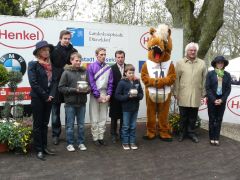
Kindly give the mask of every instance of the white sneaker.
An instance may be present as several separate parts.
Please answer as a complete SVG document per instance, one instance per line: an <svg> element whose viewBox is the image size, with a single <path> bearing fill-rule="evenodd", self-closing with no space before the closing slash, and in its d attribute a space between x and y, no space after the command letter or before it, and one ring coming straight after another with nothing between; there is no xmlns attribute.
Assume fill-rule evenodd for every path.
<svg viewBox="0 0 240 180"><path fill-rule="evenodd" d="M66 147L69 152L74 152L75 150L74 146L71 144Z"/></svg>
<svg viewBox="0 0 240 180"><path fill-rule="evenodd" d="M83 144L81 144L77 147L82 151L88 150L87 149L87 147Z"/></svg>
<svg viewBox="0 0 240 180"><path fill-rule="evenodd" d="M133 150L137 150L138 148L136 144L132 143L133 144L130 144L131 149Z"/></svg>
<svg viewBox="0 0 240 180"><path fill-rule="evenodd" d="M126 150L130 150L130 148L129 144L122 144L123 149Z"/></svg>

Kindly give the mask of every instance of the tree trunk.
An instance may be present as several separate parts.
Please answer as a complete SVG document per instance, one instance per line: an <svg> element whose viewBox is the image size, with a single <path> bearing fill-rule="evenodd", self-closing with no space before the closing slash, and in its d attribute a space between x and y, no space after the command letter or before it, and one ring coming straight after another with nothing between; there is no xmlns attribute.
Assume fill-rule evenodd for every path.
<svg viewBox="0 0 240 180"><path fill-rule="evenodd" d="M194 16L194 2L190 0L166 0L165 4L169 11L172 15L173 21L173 26L176 28L183 28L184 40L183 44L184 48L189 42L195 42L199 44L198 58L204 58L210 47L212 42L216 36L217 33L223 24L223 20L224 4L225 0L204 0L202 8L198 16Z"/></svg>
<svg viewBox="0 0 240 180"><path fill-rule="evenodd" d="M109 8L108 13L108 22L111 23L112 21L112 11L113 1L112 0L108 0L108 10Z"/></svg>

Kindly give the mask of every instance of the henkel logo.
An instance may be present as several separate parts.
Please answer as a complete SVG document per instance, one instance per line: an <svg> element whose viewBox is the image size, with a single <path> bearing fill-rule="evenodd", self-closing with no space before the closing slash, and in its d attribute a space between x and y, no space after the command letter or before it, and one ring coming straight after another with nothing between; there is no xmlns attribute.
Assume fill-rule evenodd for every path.
<svg viewBox="0 0 240 180"><path fill-rule="evenodd" d="M227 106L230 111L234 114L238 116L240 116L240 95L236 96L235 96L228 100L230 101L227 102Z"/></svg>
<svg viewBox="0 0 240 180"><path fill-rule="evenodd" d="M203 111L203 110L207 109L207 98L203 98L202 100L201 98L201 104L199 108L199 111Z"/></svg>
<svg viewBox="0 0 240 180"><path fill-rule="evenodd" d="M0 25L0 44L10 48L20 49L31 48L35 46L36 42L43 40L44 36L44 35L41 29L34 25L29 23L16 21L11 21L13 22L8 22L1 24Z"/></svg>
<svg viewBox="0 0 240 180"><path fill-rule="evenodd" d="M148 50L147 44L149 40L150 34L151 33L147 32L143 34L140 39L140 43L143 48L147 50Z"/></svg>

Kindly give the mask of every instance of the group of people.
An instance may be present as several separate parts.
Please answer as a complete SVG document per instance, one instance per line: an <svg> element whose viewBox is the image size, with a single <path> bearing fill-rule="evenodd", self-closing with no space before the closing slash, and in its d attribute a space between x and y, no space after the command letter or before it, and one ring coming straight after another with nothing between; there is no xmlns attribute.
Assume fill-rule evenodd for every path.
<svg viewBox="0 0 240 180"><path fill-rule="evenodd" d="M124 150L138 149L136 142L136 122L139 106L139 101L143 99L143 91L140 81L135 75L135 67L131 64L125 64L125 52L120 50L115 52L116 63L111 66L105 63L106 55L106 48L97 48L95 54L97 60L86 69L81 64L82 56L73 47L70 42L71 38L71 32L64 30L60 32L59 42L55 47L47 42L43 40L37 43L33 54L36 59L30 62L28 66L28 76L31 89L31 101L33 116L33 134L34 146L37 153L37 158L41 160L46 160L45 155L53 155L56 153L47 147L47 135L49 119L51 113L52 129L52 138L53 144L58 145L61 132L61 128L60 111L61 103L65 102L65 115L67 150L71 152L75 151L74 128L75 118L77 122L77 147L82 151L86 150L84 134L84 130L87 96L90 93L89 111L91 126L92 139L96 146L105 146L106 142L104 138L104 134L106 130L106 122L108 114L108 106L110 105L109 115L111 118L111 139L114 144L120 138ZM174 88L174 95L178 102L180 113L180 134L178 140L181 141L187 136L191 138L194 143L199 141L194 131L201 98L208 97L209 131L210 143L214 145L219 145L219 137L222 119L225 108L227 98L231 90L231 85L230 74L223 69L229 64L223 56L218 56L212 61L212 65L215 69L206 75L206 69L204 61L197 57L198 45L195 43L191 43L186 46L185 53L185 57L176 63L176 72L177 76ZM88 85L84 88L79 87L79 82L84 82ZM118 129L118 120L120 120L120 126Z"/></svg>
<svg viewBox="0 0 240 180"><path fill-rule="evenodd" d="M194 142L198 144L199 140L195 132L195 125L197 118L198 114L198 110L201 104L201 101L205 98L207 98L207 102L209 119L209 136L211 145L219 145L219 139L222 121L225 109L227 99L231 91L231 78L230 74L223 69L228 65L228 61L222 56L215 57L211 64L215 70L210 71L207 73L204 61L196 57L199 48L197 43L189 43L185 49L185 57L181 60L177 62L176 67L176 74L177 74L174 91L174 95L178 102L180 114L180 133L178 139L178 141L182 142L187 135Z"/></svg>
<svg viewBox="0 0 240 180"><path fill-rule="evenodd" d="M125 52L120 50L115 52L116 64L112 66L105 63L106 55L106 49L101 47L96 49L95 54L97 60L86 69L81 63L82 56L73 47L70 42L71 38L71 32L64 30L60 32L59 41L56 47L43 40L37 43L33 54L36 59L30 62L28 66L28 76L31 89L30 95L33 112L33 133L34 145L38 159L45 160L45 154L52 155L56 153L47 147L47 135L49 119L51 112L52 128L52 138L53 144L58 145L61 132L61 128L60 111L61 103L65 102L65 114L67 150L71 152L75 151L74 128L75 118L77 122L77 147L83 151L88 149L85 145L84 130L87 96L90 92L89 112L91 123L91 130L93 142L97 146L105 146L104 134L106 129L106 124L108 113L108 106L110 101L111 132L113 144L120 138L124 149L138 149L136 142L136 122L139 106L139 102L143 97L143 92L140 81L135 75L135 67L131 64L125 64ZM88 85L84 88L78 86L81 82ZM117 131L118 119L120 119L119 134Z"/></svg>

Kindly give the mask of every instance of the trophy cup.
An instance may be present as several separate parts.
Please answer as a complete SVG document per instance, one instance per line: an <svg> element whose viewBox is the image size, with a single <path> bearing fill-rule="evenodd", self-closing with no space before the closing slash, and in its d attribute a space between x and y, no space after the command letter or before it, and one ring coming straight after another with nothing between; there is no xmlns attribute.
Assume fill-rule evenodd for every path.
<svg viewBox="0 0 240 180"><path fill-rule="evenodd" d="M129 93L132 97L136 97L138 93L138 90L136 89L130 89Z"/></svg>
<svg viewBox="0 0 240 180"><path fill-rule="evenodd" d="M79 90L80 91L86 92L88 89L88 82L86 81L77 81L77 87Z"/></svg>

